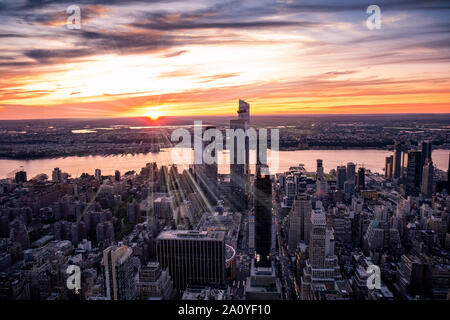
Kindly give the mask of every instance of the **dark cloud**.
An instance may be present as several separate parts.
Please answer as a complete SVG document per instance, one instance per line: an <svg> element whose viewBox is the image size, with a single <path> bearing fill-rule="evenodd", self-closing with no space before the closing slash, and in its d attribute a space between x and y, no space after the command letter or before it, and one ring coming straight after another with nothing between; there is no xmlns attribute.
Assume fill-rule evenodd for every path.
<svg viewBox="0 0 450 320"><path fill-rule="evenodd" d="M25 38L29 37L28 35L15 33L0 33L0 38Z"/></svg>
<svg viewBox="0 0 450 320"><path fill-rule="evenodd" d="M50 11L28 10L24 12L17 12L16 17L20 19L29 24L35 25L61 25L65 24L69 15L68 15L66 11L67 7L57 6L59 7L55 7ZM107 7L94 5L86 5L81 8L81 14L83 23L93 19L101 15L103 12L108 10Z"/></svg>
<svg viewBox="0 0 450 320"><path fill-rule="evenodd" d="M143 28L153 30L169 31L172 30L195 29L238 29L261 28L267 28L280 27L293 26L310 27L319 26L325 24L320 23L304 21L302 22L288 21L250 21L246 22L211 22L207 23L185 22L153 22L135 23L131 25L139 28Z"/></svg>
<svg viewBox="0 0 450 320"><path fill-rule="evenodd" d="M27 0L24 4L19 7L22 9L32 9L41 8L57 4L64 4L71 5L73 4L81 6L82 5L109 5L107 6L116 5L127 5L135 3L144 3L148 4L166 2L172 2L176 0L106 0L79 0L75 1L71 0Z"/></svg>
<svg viewBox="0 0 450 320"><path fill-rule="evenodd" d="M25 51L24 55L37 61L41 63L49 63L56 62L53 60L59 60L57 61L68 59L77 58L93 54L95 52L91 49L87 48L81 49L62 49L54 50L36 49Z"/></svg>
<svg viewBox="0 0 450 320"><path fill-rule="evenodd" d="M178 50L180 51L171 52L167 54L164 55L165 58L169 58L179 56L189 51L187 50Z"/></svg>
<svg viewBox="0 0 450 320"><path fill-rule="evenodd" d="M351 0L335 2L327 1L319 1L311 0L307 1L301 0L293 0L286 3L285 9L292 10L297 10L303 12L339 12L360 10L364 13L369 5L374 4L378 5L383 11L388 10L450 10L450 4L448 1L436 0L379 0L375 3L370 3L364 0Z"/></svg>

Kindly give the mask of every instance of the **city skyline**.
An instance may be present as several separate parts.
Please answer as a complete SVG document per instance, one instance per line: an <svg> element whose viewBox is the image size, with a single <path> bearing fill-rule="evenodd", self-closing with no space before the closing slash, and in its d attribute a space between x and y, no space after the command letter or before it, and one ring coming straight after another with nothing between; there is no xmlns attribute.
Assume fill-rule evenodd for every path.
<svg viewBox="0 0 450 320"><path fill-rule="evenodd" d="M294 1L265 1L227 2L194 0L187 2L114 1L109 5L97 0L67 1L3 1L0 10L0 33L2 53L0 57L0 119L129 117L144 116L154 119L163 116L233 115L236 96L252 104L252 115L283 114L367 114L390 113L447 113L450 100L448 25L447 18L450 7L445 2L433 1L382 1L378 3L382 14L381 29L369 30L366 25L368 3L361 1L342 1L338 3ZM67 9L72 4L79 5L81 16L81 29L69 29L66 24L68 18Z"/></svg>
<svg viewBox="0 0 450 320"><path fill-rule="evenodd" d="M195 162L179 167L173 157L165 164L149 156L165 152L161 148L183 132L183 140L191 142L190 132L183 126L158 129L147 125L135 131L127 126L80 130L86 133L48 125L59 121L45 121L43 125L32 128L24 121L25 131L20 131L20 122L0 134L6 141L1 146L11 159L0 159L0 173L2 163L25 157L29 163L33 156L46 156L39 165L42 170L50 153L73 155L81 152L90 156L80 158L78 169L101 148L103 154L102 161L96 161L94 173L84 170L74 176L66 171L62 157L50 175L41 173L31 178L23 167L0 179L0 300L224 300L233 302L246 300L447 300L450 298L450 161L446 172L434 164L448 158L448 120L404 121L395 126L389 124L400 120L366 119L366 122L347 123L344 135L342 123L313 121L314 132L305 132L306 123L297 121L295 126L281 126L282 136L294 138L294 145L307 148L324 137L345 145L358 139L366 146L375 137L383 148L390 147L380 160L384 161L382 172L368 168L358 158L364 152L356 150L352 157L346 159L339 150L331 150L333 158L318 158L316 150L307 149L307 154L315 158L315 170L297 162L305 159L293 151L296 164L271 172L267 163L268 154L278 149L280 135L270 136L270 148L267 139L260 139L266 128L259 127L255 166L251 166L252 130L257 124L251 120L251 105L239 99L236 113L221 129L241 128L242 137L230 136L235 143L229 152L229 173L219 172L217 145L224 141L217 127L198 123L193 128ZM142 157L147 161L131 170L121 167L119 162L104 156L109 153ZM338 157L338 162L328 172L327 163ZM114 166L114 172L107 171L109 164ZM205 138L212 134L211 146Z"/></svg>
<svg viewBox="0 0 450 320"><path fill-rule="evenodd" d="M201 318L262 316L266 318L278 317L279 309L302 315L309 301L450 301L450 75L450 3L436 0L380 0L375 4L360 0L239 0L2 0L0 8L0 302L16 300L41 301L114 301L127 317L130 309L121 307L119 301L136 300L162 314ZM337 315L339 303L328 309Z"/></svg>

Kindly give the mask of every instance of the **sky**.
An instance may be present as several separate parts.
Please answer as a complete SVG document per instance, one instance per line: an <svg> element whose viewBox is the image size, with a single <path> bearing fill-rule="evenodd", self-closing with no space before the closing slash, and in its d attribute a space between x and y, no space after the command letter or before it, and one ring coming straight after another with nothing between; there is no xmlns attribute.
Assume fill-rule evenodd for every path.
<svg viewBox="0 0 450 320"><path fill-rule="evenodd" d="M450 108L450 2L406 0L380 1L344 0L335 1L309 0L168 0L137 1L121 0L0 0L0 119L77 118L152 116L236 115L238 98L250 102L252 114L342 114L409 113L449 113ZM377 4L381 10L381 28L370 30L366 25L368 5ZM77 4L81 13L81 29L69 29L67 7Z"/></svg>

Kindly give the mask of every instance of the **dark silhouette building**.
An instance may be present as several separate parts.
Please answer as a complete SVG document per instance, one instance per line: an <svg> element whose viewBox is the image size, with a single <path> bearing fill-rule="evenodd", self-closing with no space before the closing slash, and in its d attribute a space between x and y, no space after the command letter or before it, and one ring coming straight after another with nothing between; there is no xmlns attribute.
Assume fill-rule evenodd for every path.
<svg viewBox="0 0 450 320"><path fill-rule="evenodd" d="M18 183L22 183L27 181L27 173L24 171L22 170L15 173L15 182Z"/></svg>
<svg viewBox="0 0 450 320"><path fill-rule="evenodd" d="M417 196L420 187L422 174L421 173L422 168L421 167L421 151L411 150L408 153L407 171L406 178L406 194L409 195Z"/></svg>
<svg viewBox="0 0 450 320"><path fill-rule="evenodd" d="M269 175L267 164L267 158L266 153L267 147L266 145L262 146L258 142L257 150L256 177L254 187L254 199L255 221L255 250L257 255L259 255L261 261L267 260L271 250L272 220L272 186L270 174ZM262 152L259 151L262 147Z"/></svg>
<svg viewBox="0 0 450 320"><path fill-rule="evenodd" d="M230 156L232 157L230 160L230 182L232 201L232 206L238 211L243 211L246 207L245 187L246 183L245 168L245 149L239 146L239 140L237 135L235 135L231 138L234 139L233 150L230 150ZM230 129L237 131L242 130L245 134L245 126L246 122L241 119L235 120L230 120Z"/></svg>
<svg viewBox="0 0 450 320"><path fill-rule="evenodd" d="M364 190L365 188L365 168L362 167L358 169L357 180L357 186L358 190Z"/></svg>
<svg viewBox="0 0 450 320"><path fill-rule="evenodd" d="M423 168L421 187L421 192L423 196L430 199L433 193L434 181L434 167L432 162L430 158L427 158L427 159Z"/></svg>
<svg viewBox="0 0 450 320"><path fill-rule="evenodd" d="M393 171L394 179L399 179L401 176L402 156L402 146L400 142L396 141L394 145Z"/></svg>

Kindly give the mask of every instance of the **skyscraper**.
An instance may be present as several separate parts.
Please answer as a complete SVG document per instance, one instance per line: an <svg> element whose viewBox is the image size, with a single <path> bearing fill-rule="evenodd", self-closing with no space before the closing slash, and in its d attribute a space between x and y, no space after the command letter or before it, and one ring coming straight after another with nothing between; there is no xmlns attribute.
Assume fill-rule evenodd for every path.
<svg viewBox="0 0 450 320"><path fill-rule="evenodd" d="M432 153L432 145L431 141L427 140L423 140L425 141L422 141L420 147L421 155L421 159L419 175L419 180L421 183L422 179L423 168L425 164L427 159L430 159L431 161Z"/></svg>
<svg viewBox="0 0 450 320"><path fill-rule="evenodd" d="M357 182L357 186L358 190L364 190L365 188L365 168L361 167L358 169Z"/></svg>
<svg viewBox="0 0 450 320"><path fill-rule="evenodd" d="M355 182L356 170L356 165L354 163L350 162L347 163L347 168L346 177L348 181L353 181L353 183Z"/></svg>
<svg viewBox="0 0 450 320"><path fill-rule="evenodd" d="M238 136L236 134L231 138L234 139L233 150L230 150L230 157L232 157L230 160L230 184L232 196L232 205L239 211L243 211L246 207L246 200L245 193L247 178L245 175L245 149L239 146ZM245 133L245 128L246 122L242 119L235 120L230 120L230 129L237 131L238 130L243 130Z"/></svg>
<svg viewBox="0 0 450 320"><path fill-rule="evenodd" d="M393 174L393 170L394 158L392 155L388 157L386 157L385 162L385 178L389 180L392 180Z"/></svg>
<svg viewBox="0 0 450 320"><path fill-rule="evenodd" d="M423 165L423 170L421 187L421 191L422 195L426 198L431 198L432 194L433 194L434 174L434 167L431 159L427 158L424 167Z"/></svg>
<svg viewBox="0 0 450 320"><path fill-rule="evenodd" d="M107 298L111 300L134 300L136 296L135 283L135 274L136 276L135 265L132 256L132 249L123 245L121 246L110 246L103 251L103 261L104 271L105 289Z"/></svg>
<svg viewBox="0 0 450 320"><path fill-rule="evenodd" d="M297 195L296 199L294 200L292 208L289 214L289 223L288 244L289 250L293 252L296 250L298 244L301 242L309 243L309 237L310 219L311 215L312 207L311 201L309 196L302 194L304 195Z"/></svg>
<svg viewBox="0 0 450 320"><path fill-rule="evenodd" d="M313 211L311 217L311 225L312 229L310 235L309 259L312 267L324 267L324 263L326 246L326 216L323 210L319 209Z"/></svg>
<svg viewBox="0 0 450 320"><path fill-rule="evenodd" d="M180 292L186 288L189 284L216 285L221 285L225 284L225 266L226 262L225 247L225 232L221 231L196 231L172 230L161 232L156 240L157 246L157 259L163 269L168 269L170 274L173 279L176 289Z"/></svg>
<svg viewBox="0 0 450 320"><path fill-rule="evenodd" d="M246 102L242 100L239 100L238 116L238 120L239 119L244 121L244 127L246 131L249 129L250 121L250 105ZM244 172L248 183L248 179L250 174L250 165L249 167L250 162L249 147L250 147L249 140L248 136L246 136L245 143L245 170Z"/></svg>
<svg viewBox="0 0 450 320"><path fill-rule="evenodd" d="M422 164L424 165L426 161L426 159L431 159L432 157L432 142L428 140L424 140L421 144L421 149L422 155L421 153Z"/></svg>
<svg viewBox="0 0 450 320"><path fill-rule="evenodd" d="M311 224L309 248L309 256L304 269L304 273L301 279L301 296L302 300L307 300L311 299L310 295L315 284L322 283L331 283L341 278L337 257L335 256L334 249L334 235L332 230L327 228L325 212L321 209L312 210L311 219Z"/></svg>
<svg viewBox="0 0 450 320"><path fill-rule="evenodd" d="M406 181L406 195L417 195L419 190L421 181L420 179L421 175L420 171L421 171L421 151L410 150L408 153Z"/></svg>
<svg viewBox="0 0 450 320"><path fill-rule="evenodd" d="M393 167L394 179L397 179L401 177L402 154L402 146L400 142L396 141L394 145L394 160Z"/></svg>
<svg viewBox="0 0 450 320"><path fill-rule="evenodd" d="M316 179L317 180L322 181L324 179L324 175L323 160L321 159L317 159Z"/></svg>
<svg viewBox="0 0 450 320"><path fill-rule="evenodd" d="M254 199L255 221L255 250L261 261L267 260L271 250L272 216L272 187L271 178L267 171L267 158L264 151L267 150L264 146L261 153L260 150L260 145L258 142L257 147L257 152L256 175L254 189Z"/></svg>
<svg viewBox="0 0 450 320"><path fill-rule="evenodd" d="M214 137L211 141L206 141L202 139L202 148L197 151L195 148L194 152L199 152L202 154L196 156L201 158L202 162L198 164L194 164L194 171L197 182L205 194L207 198L211 203L211 205L215 205L217 203L218 189L218 164L216 151L215 147L210 153L208 150L209 155L215 160L211 163L207 163L203 156L206 148L211 144L214 146L215 144ZM205 131L211 130L215 130L217 128L213 126L206 126ZM204 136L204 133L201 135Z"/></svg>
<svg viewBox="0 0 450 320"><path fill-rule="evenodd" d="M346 167L344 166L338 166L337 169L337 179L336 181L337 187L339 190L343 190L344 188L344 184L346 180Z"/></svg>

